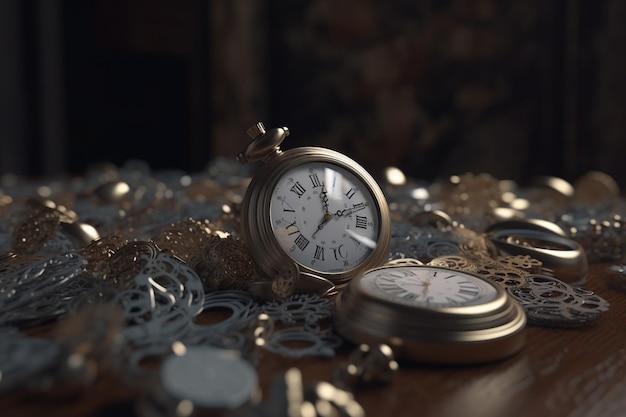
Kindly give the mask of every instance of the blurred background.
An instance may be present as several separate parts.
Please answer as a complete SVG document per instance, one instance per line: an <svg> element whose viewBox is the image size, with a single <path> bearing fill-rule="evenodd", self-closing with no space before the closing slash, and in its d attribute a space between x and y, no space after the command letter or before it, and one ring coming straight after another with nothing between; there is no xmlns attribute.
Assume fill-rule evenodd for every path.
<svg viewBox="0 0 626 417"><path fill-rule="evenodd" d="M0 172L37 176L64 173L80 174L89 164L106 161L120 164L129 159L144 159L155 169L202 170L213 157L233 157L247 145L246 129L261 119L268 127L288 126L292 133L283 148L306 145L324 146L344 152L373 172L394 164L413 177L427 180L470 171L523 182L537 175L556 175L572 181L589 170L601 170L613 176L622 187L626 182L626 77L626 57L622 52L626 37L626 3L619 0L588 1L582 0L399 0L387 2L359 0L0 0Z"/></svg>

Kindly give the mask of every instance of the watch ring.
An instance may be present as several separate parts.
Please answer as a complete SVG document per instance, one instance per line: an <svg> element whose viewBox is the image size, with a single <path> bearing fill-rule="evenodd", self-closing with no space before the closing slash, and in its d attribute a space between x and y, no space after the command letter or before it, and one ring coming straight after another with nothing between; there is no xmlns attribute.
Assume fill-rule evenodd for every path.
<svg viewBox="0 0 626 417"><path fill-rule="evenodd" d="M580 285L584 283L588 270L588 264L585 251L579 243L571 239L546 230L522 229L504 229L488 232L489 239L503 255L525 255L540 261L544 267L553 271L555 277L572 285Z"/></svg>

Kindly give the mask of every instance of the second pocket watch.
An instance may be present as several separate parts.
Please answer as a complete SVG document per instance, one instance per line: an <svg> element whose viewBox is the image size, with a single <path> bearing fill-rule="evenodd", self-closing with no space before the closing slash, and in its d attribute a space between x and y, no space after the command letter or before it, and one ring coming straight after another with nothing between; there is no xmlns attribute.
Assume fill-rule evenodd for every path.
<svg viewBox="0 0 626 417"><path fill-rule="evenodd" d="M465 364L485 362L502 359L519 351L523 345L526 317L521 307L499 285L468 273L441 267L420 264L416 262L402 262L373 269L353 279L335 301L335 328L345 337L355 343L386 343L394 348L394 352L398 357L420 362L451 364Z"/></svg>
<svg viewBox="0 0 626 417"><path fill-rule="evenodd" d="M288 263L295 262L301 271L315 274L329 280L339 288L344 285L353 277L367 270L381 265L387 260L391 233L391 224L388 205L381 189L368 172L353 160L338 152L321 147L300 147L283 151L278 147L289 134L288 128L276 128L266 132L262 122L247 130L253 140L238 157L239 162L260 161L266 162L253 177L244 196L241 213L242 237L258 267L271 278L285 270Z"/></svg>

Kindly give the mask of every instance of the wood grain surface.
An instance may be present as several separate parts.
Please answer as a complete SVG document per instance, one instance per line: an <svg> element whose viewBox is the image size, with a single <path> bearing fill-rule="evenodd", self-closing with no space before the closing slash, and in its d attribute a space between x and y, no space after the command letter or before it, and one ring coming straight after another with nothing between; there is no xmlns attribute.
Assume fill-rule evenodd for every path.
<svg viewBox="0 0 626 417"><path fill-rule="evenodd" d="M563 329L527 326L525 347L516 355L503 361L482 365L445 367L400 362L400 369L388 385L360 388L354 395L365 410L367 416L474 417L520 417L524 416L577 417L605 417L626 415L626 294L609 286L607 264L592 265L584 288L590 289L611 303L610 309L595 321L579 328ZM137 387L130 387L113 377L109 377L78 393L66 394L61 386L46 392L22 390L0 397L0 416L134 416L134 403L139 394ZM299 367L305 383L323 380L330 381L335 367L345 359L352 346L345 345L332 360L309 357L297 359L264 354L258 368L264 399L270 396L274 378L291 367ZM35 335L46 337L48 329L44 327L30 331Z"/></svg>

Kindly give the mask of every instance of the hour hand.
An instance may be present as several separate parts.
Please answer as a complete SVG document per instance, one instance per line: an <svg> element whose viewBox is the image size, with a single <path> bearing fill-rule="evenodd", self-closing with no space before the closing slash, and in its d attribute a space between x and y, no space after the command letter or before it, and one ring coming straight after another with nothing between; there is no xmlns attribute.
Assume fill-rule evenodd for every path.
<svg viewBox="0 0 626 417"><path fill-rule="evenodd" d="M317 227L312 236L315 237L315 234L319 231L323 229L325 224L330 220L332 219L333 215L333 214L327 211L326 211L320 223Z"/></svg>

